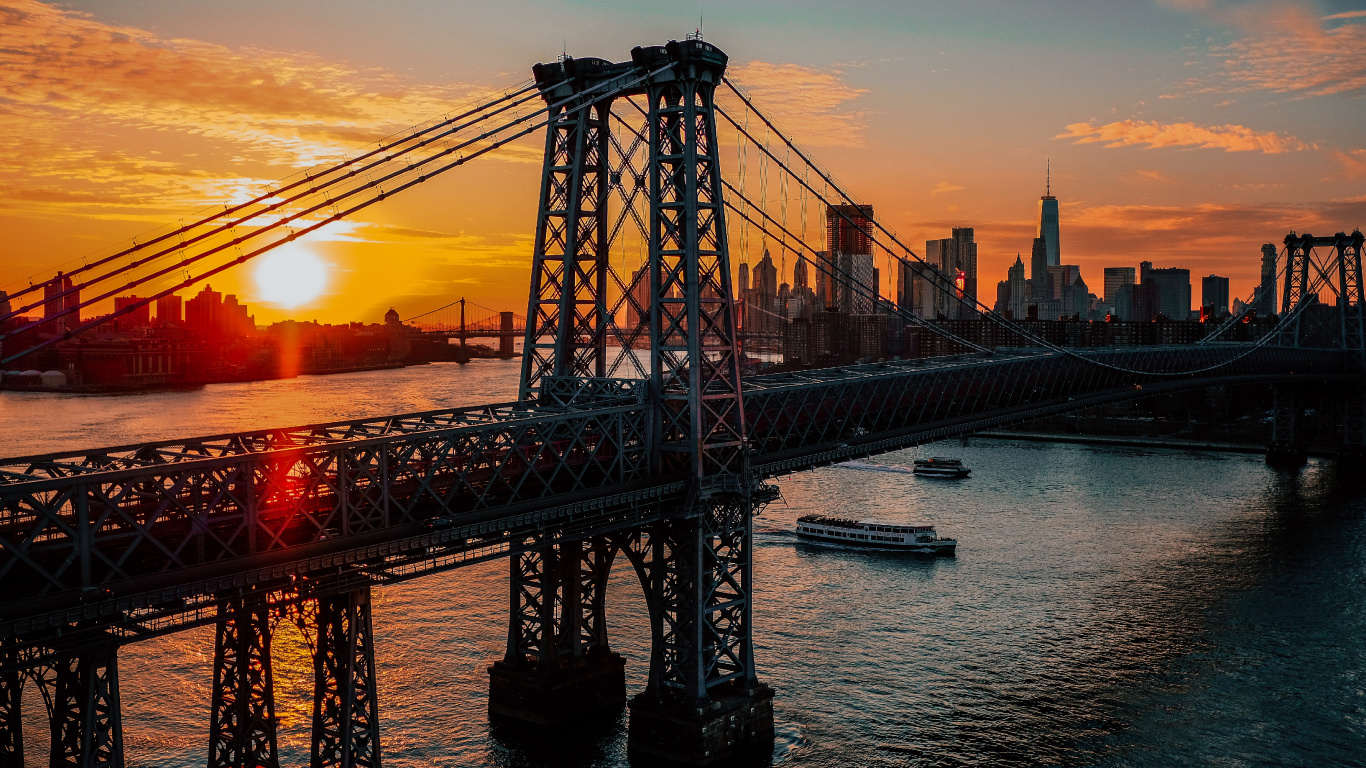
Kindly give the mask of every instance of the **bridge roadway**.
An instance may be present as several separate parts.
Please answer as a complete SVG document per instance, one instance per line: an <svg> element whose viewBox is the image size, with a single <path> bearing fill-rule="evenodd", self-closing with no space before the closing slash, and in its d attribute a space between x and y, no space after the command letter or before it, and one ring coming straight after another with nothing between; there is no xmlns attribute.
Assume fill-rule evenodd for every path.
<svg viewBox="0 0 1366 768"><path fill-rule="evenodd" d="M507 403L365 420L0 460L0 634L17 652L5 655L6 669L51 662L58 644L67 651L114 641L127 642L217 620L217 601L243 590L269 589L281 604L345 592L364 584L397 581L555 543L638 526L661 519L688 492L687 478L660 475L650 467L651 410L639 380L601 380L550 380L539 404ZM1086 353L1112 369L1057 353L1001 352L759 376L743 380L751 473L765 478L1108 402L1188 389L1242 383L1360 384L1360 366L1345 352L1226 344ZM1221 363L1220 367L1177 377L1160 371L1194 371Z"/></svg>

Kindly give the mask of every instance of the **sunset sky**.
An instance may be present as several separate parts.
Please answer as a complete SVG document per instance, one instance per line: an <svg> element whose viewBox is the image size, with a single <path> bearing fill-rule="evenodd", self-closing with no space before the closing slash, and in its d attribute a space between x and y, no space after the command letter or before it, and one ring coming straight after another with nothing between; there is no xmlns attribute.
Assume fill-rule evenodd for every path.
<svg viewBox="0 0 1366 768"><path fill-rule="evenodd" d="M960 225L977 228L980 292L989 304L1017 252L1028 256L1047 159L1061 205L1061 261L1079 265L1091 290L1102 293L1104 266L1136 266L1140 260L1190 268L1198 302L1200 275L1231 276L1233 296L1247 296L1256 280L1260 245L1293 231L1329 234L1366 223L1366 2L1071 1L638 3L460 2L449 0L137 0L48 3L0 0L0 288L47 278L56 270L313 166L354 154L376 139L528 78L532 64L568 54L625 60L632 46L680 39L704 21L706 39L730 54L731 76L883 220L916 248ZM489 308L525 311L541 147L538 136L398 196L304 243L327 267L325 294L300 308L271 304L249 268L210 281L251 305L260 324L285 318L377 322L390 305L407 317L464 295Z"/></svg>

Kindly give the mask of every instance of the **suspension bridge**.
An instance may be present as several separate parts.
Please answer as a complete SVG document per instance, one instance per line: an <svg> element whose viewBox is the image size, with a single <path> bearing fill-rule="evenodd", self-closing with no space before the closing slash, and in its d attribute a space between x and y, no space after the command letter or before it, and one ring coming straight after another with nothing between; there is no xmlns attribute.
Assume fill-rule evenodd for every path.
<svg viewBox="0 0 1366 768"><path fill-rule="evenodd" d="M1365 435L1360 235L1288 236L1283 310L1273 331L1252 342L1225 342L1226 325L1199 344L1101 350L1061 348L958 294L998 330L990 347L913 316L818 253L819 240L750 193L744 180L723 175L722 145L745 144L800 195L823 206L854 205L854 199L725 75L727 56L712 44L692 39L633 49L625 62L568 58L534 67L534 81L385 140L368 151L71 270L72 312L140 284L154 301L536 132L545 136L518 399L475 407L0 459L0 765L23 765L21 690L36 684L48 703L52 765L123 766L119 647L196 626L216 627L207 766L278 765L270 638L278 620L303 626L314 653L312 766L379 766L382 759L370 589L496 558L510 563L507 652L490 666L489 714L538 728L627 703L622 660L610 647L605 619L606 578L619 556L638 574L648 607L652 643L647 686L629 699L628 750L643 761L709 765L772 750L772 694L754 660L752 516L777 495L768 480L791 472L1113 401L1234 383L1276 387L1276 451L1295 453L1295 417L1309 390L1341 411L1343 443L1360 451ZM957 355L742 378L727 216L890 312L950 341ZM871 222L866 234L897 261L917 264L921 258L882 223ZM32 291L20 291L8 320L42 303ZM458 322L459 332L507 333L501 312L496 330ZM453 333L450 317L429 319L432 333ZM642 252L638 270L616 255ZM37 338L16 355L60 340Z"/></svg>

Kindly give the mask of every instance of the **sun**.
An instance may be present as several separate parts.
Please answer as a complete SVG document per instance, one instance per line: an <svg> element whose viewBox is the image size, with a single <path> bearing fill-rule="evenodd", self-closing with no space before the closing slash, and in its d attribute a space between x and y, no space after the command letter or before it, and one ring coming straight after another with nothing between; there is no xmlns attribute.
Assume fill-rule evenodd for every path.
<svg viewBox="0 0 1366 768"><path fill-rule="evenodd" d="M282 308L293 309L310 303L323 294L327 287L330 266L310 250L296 243L287 243L259 257L254 272L258 300Z"/></svg>

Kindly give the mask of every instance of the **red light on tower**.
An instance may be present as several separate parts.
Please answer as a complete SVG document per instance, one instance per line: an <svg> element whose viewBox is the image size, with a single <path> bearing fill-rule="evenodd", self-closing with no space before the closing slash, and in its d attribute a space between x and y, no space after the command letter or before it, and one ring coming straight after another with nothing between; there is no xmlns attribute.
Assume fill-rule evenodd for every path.
<svg viewBox="0 0 1366 768"><path fill-rule="evenodd" d="M965 292L966 278L965 271L960 269L957 272L954 282L959 297L963 297Z"/></svg>

